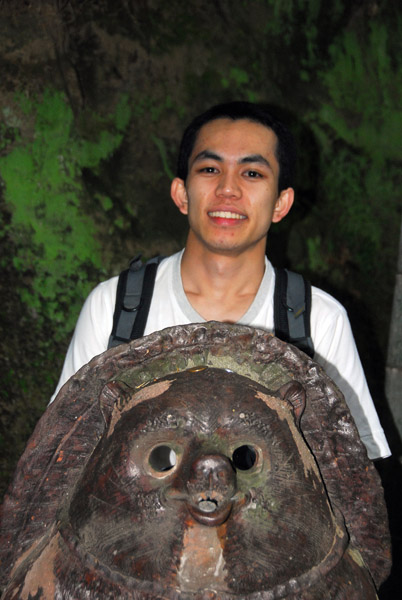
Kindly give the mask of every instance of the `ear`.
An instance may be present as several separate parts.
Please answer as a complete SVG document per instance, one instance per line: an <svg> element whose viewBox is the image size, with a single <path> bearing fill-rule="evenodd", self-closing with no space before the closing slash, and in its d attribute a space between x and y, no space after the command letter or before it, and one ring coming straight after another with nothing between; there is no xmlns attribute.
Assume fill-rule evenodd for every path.
<svg viewBox="0 0 402 600"><path fill-rule="evenodd" d="M107 427L109 425L113 409L116 408L119 410L124 406L126 402L130 400L133 390L128 385L121 381L116 381L112 380L105 384L101 392L99 399L100 409Z"/></svg>
<svg viewBox="0 0 402 600"><path fill-rule="evenodd" d="M179 209L181 213L187 215L188 213L188 199L184 181L177 177L172 180L171 186L171 196L174 202Z"/></svg>
<svg viewBox="0 0 402 600"><path fill-rule="evenodd" d="M305 408L306 404L306 395L305 391L303 387L300 383L296 381L292 381L282 386L279 390L280 397L291 404L297 427L300 429L300 420Z"/></svg>
<svg viewBox="0 0 402 600"><path fill-rule="evenodd" d="M287 188L286 190L282 190L276 202L272 218L272 222L275 223L280 221L287 215L291 208L293 204L294 200L294 188Z"/></svg>

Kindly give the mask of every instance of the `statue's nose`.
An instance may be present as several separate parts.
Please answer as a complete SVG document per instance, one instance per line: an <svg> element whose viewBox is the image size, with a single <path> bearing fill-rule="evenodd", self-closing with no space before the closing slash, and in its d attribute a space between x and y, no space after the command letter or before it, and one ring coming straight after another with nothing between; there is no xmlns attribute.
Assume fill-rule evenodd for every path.
<svg viewBox="0 0 402 600"><path fill-rule="evenodd" d="M208 454L196 458L192 464L188 485L189 490L191 493L209 490L213 490L225 496L233 492L235 485L235 471L230 461L226 456L217 454Z"/></svg>
<svg viewBox="0 0 402 600"><path fill-rule="evenodd" d="M187 484L188 498L188 509L195 520L204 525L211 526L218 526L225 522L231 512L233 504L233 499L236 489L236 473L234 468L230 461L226 456L218 454L208 454L197 457L192 463Z"/></svg>

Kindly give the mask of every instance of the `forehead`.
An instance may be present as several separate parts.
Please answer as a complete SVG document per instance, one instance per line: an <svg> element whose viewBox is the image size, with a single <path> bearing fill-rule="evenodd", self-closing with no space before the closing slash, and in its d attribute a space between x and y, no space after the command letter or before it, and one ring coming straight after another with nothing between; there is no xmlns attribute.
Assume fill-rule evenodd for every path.
<svg viewBox="0 0 402 600"><path fill-rule="evenodd" d="M190 158L190 162L201 152L207 149L219 152L228 157L233 156L242 157L250 155L260 154L265 157L276 158L275 154L277 145L277 136L271 129L259 123L245 119L234 120L227 118L220 118L209 122L202 126L197 135Z"/></svg>
<svg viewBox="0 0 402 600"><path fill-rule="evenodd" d="M207 369L197 372L186 372L171 376L166 380L153 383L133 395L131 404L137 406L146 405L146 412L148 416L154 413L160 415L165 411L179 415L192 413L202 420L208 421L212 419L225 420L228 415L232 416L246 407L261 416L266 413L270 413L273 406L268 408L261 398L258 385L246 378L234 373L228 373L219 369ZM146 392L146 398L142 396Z"/></svg>

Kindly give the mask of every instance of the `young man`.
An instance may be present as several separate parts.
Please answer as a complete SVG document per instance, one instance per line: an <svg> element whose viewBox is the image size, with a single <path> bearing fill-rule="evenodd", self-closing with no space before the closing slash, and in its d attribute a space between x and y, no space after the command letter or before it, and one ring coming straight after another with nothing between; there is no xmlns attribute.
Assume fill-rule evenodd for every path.
<svg viewBox="0 0 402 600"><path fill-rule="evenodd" d="M294 152L290 132L261 106L242 101L213 107L195 119L185 131L180 148L177 176L171 184L171 196L179 210L189 218L189 233L184 250L162 261L158 268L152 300L144 335L174 325L213 320L245 324L274 331L273 300L275 273L265 254L268 231L272 223L280 222L291 209L294 199L292 176L294 168ZM337 301L323 291L312 287L311 334L315 349L315 358L338 385L344 394L370 458L387 457L390 452L369 392L345 310ZM106 350L112 326L117 284L117 276L96 286L84 304L68 351L57 391L65 381L94 356Z"/></svg>

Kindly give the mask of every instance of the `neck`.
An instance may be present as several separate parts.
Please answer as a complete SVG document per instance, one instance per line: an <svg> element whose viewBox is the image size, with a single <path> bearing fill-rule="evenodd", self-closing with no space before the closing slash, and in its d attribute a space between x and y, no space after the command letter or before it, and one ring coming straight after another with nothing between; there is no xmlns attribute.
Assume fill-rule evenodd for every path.
<svg viewBox="0 0 402 600"><path fill-rule="evenodd" d="M240 319L252 303L257 293L265 271L265 243L246 251L240 252L221 252L212 251L196 243L190 235L182 258L181 271L184 291L193 307L204 319L231 322L235 322Z"/></svg>
<svg viewBox="0 0 402 600"><path fill-rule="evenodd" d="M246 251L238 252L222 252L212 251L194 242L193 236L189 235L182 259L181 270L184 288L189 288L196 292L201 292L203 288L226 289L231 290L239 288L245 293L257 292L265 270L265 241Z"/></svg>

